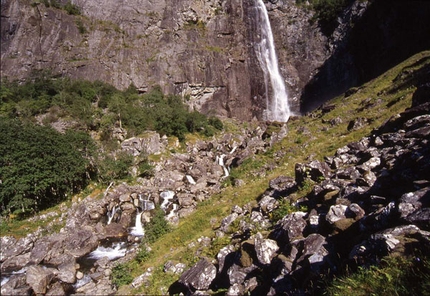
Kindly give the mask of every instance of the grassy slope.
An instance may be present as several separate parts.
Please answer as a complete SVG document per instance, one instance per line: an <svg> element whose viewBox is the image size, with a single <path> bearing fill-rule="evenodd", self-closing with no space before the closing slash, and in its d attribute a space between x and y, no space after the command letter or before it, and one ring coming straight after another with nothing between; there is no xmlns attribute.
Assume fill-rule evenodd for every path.
<svg viewBox="0 0 430 296"><path fill-rule="evenodd" d="M294 165L298 162L304 162L311 157L320 160L325 156L333 155L338 148L370 134L371 130L378 127L392 116L401 112L411 105L412 96L416 88L408 83L408 79L413 78L414 71L430 65L430 52L426 51L412 57L377 78L358 88L354 94L346 98L342 96L336 98L328 103L336 105L336 109L324 114L317 110L309 116L305 116L291 120L288 125L289 133L283 141L275 145L271 152L264 155L255 155L252 161L248 162L246 166L236 169L235 175L245 181L245 185L240 187L227 187L219 194L200 204L197 211L180 222L179 226L152 245L152 253L149 259L141 265L136 262L130 262L131 271L133 276L138 276L149 267L155 267L155 271L149 288L132 289L127 286L120 287L118 294L133 294L137 293L154 294L165 293L169 285L179 277L163 273L162 268L166 261L171 260L186 263L189 267L200 258L194 256L195 249L187 246L202 236L214 237L213 226L218 226L221 219L230 213L232 206L237 205L242 206L247 203L254 201L267 189L269 180L281 175L294 176ZM206 256L213 258L217 251L228 243L228 239L217 239L211 247L205 250L198 256ZM359 117L368 119L370 123L357 131L348 131L347 127L350 121ZM274 151L282 151L286 154L280 159L275 161L273 155ZM341 118L343 123L333 126L328 122L337 117ZM272 163L271 170L266 169L266 163Z"/></svg>
<svg viewBox="0 0 430 296"><path fill-rule="evenodd" d="M199 256L195 256L196 247L189 247L190 243L194 242L201 236L214 237L214 230L220 223L221 219L228 215L234 205L242 206L247 203L256 201L267 188L269 180L281 175L294 176L294 167L296 163L306 161L310 158L322 160L323 157L333 155L336 149L369 134L371 130L378 127L392 116L401 112L411 105L411 100L415 87L407 83L409 78L413 77L415 72L425 66L430 67L430 50L418 54L405 61L374 80L358 88L354 94L346 98L342 95L328 103L336 105L336 109L324 114L318 110L309 115L291 119L288 124L289 132L286 138L265 154L256 155L240 167L232 171L232 175L245 181L245 185L238 187L227 186L222 192L199 204L198 210L186 218L182 219L177 227L150 246L152 250L148 259L143 263L132 261L126 264L133 278L140 275L149 267L155 267L150 287L146 288L133 289L128 286L119 287L118 295L143 293L148 294L156 294L165 293L167 289L179 276L164 274L162 270L164 263L169 260L185 263L189 266L198 261L200 256L214 257L220 248L230 243L227 238L216 239L211 246L202 250ZM28 221L20 221L1 226L2 235L13 235L20 237L31 231L40 224ZM360 117L369 119L370 123L361 129L349 132L347 128L349 121ZM338 117L342 119L342 124L332 126L329 121ZM95 188L92 196L100 193L103 189ZM58 207L46 211L60 211Z"/></svg>

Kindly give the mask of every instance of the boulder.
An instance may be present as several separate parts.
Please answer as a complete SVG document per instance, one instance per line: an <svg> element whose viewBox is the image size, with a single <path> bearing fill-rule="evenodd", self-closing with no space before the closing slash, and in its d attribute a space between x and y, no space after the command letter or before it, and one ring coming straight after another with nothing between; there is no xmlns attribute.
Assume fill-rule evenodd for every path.
<svg viewBox="0 0 430 296"><path fill-rule="evenodd" d="M14 256L16 256L27 252L31 250L35 239L32 235L29 235L25 237L18 240L15 238L11 236L2 236L0 239L1 248L0 257L0 262L2 262Z"/></svg>
<svg viewBox="0 0 430 296"><path fill-rule="evenodd" d="M48 286L51 282L54 277L54 273L52 269L46 268L41 267L43 266L32 265L27 269L26 276L26 283L31 286L35 294L44 294L47 292L47 288Z"/></svg>
<svg viewBox="0 0 430 296"><path fill-rule="evenodd" d="M18 274L16 275L12 275L6 283L1 286L1 295L29 295L27 296L33 295L32 291L32 287L26 283L26 275L24 274Z"/></svg>
<svg viewBox="0 0 430 296"><path fill-rule="evenodd" d="M66 283L72 284L76 282L76 262L74 257L70 258L70 261L66 261L62 264L61 264L57 267L58 271L56 277L63 282Z"/></svg>
<svg viewBox="0 0 430 296"><path fill-rule="evenodd" d="M329 178L331 171L329 167L325 162L320 162L315 160L307 164L301 164L299 163L295 165L295 175L296 181L299 187L306 179L311 179L312 181L319 182L324 179Z"/></svg>
<svg viewBox="0 0 430 296"><path fill-rule="evenodd" d="M67 295L61 283L60 282L56 282L50 287L49 291L44 295L49 296L65 296Z"/></svg>
<svg viewBox="0 0 430 296"><path fill-rule="evenodd" d="M401 218L405 218L409 215L420 209L424 206L430 206L430 187L426 187L414 192L409 192L402 195L398 206L398 210Z"/></svg>
<svg viewBox="0 0 430 296"><path fill-rule="evenodd" d="M341 204L337 205L331 206L326 216L326 221L332 224L339 220L347 218L345 214L348 208L348 206L342 205Z"/></svg>
<svg viewBox="0 0 430 296"><path fill-rule="evenodd" d="M270 264L271 260L276 256L276 252L279 250L279 246L277 244L275 240L268 239L264 239L261 233L257 233L254 240L255 248L256 255L259 262L264 265L266 264Z"/></svg>
<svg viewBox="0 0 430 296"><path fill-rule="evenodd" d="M98 244L98 239L96 235L94 235L93 231L85 229L78 229L74 231L67 234L67 238L64 243L64 247L67 252L77 258L85 255L97 248Z"/></svg>
<svg viewBox="0 0 430 296"><path fill-rule="evenodd" d="M214 279L215 279L217 271L216 267L210 262L206 259L203 258L198 262L191 268L183 273L178 281L192 291L197 290L207 290Z"/></svg>
<svg viewBox="0 0 430 296"><path fill-rule="evenodd" d="M277 242L279 246L283 246L295 239L303 237L303 231L307 225L307 223L304 217L306 213L298 211L287 215L279 221L277 223L274 229L268 237L273 239Z"/></svg>

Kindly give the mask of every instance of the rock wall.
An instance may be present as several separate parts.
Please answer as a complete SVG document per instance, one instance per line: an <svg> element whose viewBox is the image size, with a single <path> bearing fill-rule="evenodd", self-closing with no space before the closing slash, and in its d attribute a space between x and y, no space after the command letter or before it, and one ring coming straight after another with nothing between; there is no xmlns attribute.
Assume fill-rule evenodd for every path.
<svg viewBox="0 0 430 296"><path fill-rule="evenodd" d="M429 1L381 0L374 1L354 1L344 12L338 20L339 25L331 37L329 44L331 55L318 70L304 89L301 98L301 112L305 113L313 110L328 100L343 93L352 87L360 85L380 75L392 67L419 52L430 49L430 39L425 36L430 36L430 5Z"/></svg>
<svg viewBox="0 0 430 296"><path fill-rule="evenodd" d="M71 1L81 9L81 15L73 16L60 9L46 6L38 1L16 0L2 0L1 15L1 76L26 80L34 69L50 69L56 74L92 80L102 80L124 90L132 83L143 93L156 84L161 85L164 92L183 95L191 107L204 112L237 118L242 120L259 119L265 106L263 78L253 48L253 0L213 0L205 1L189 0L131 1L123 2L108 0L77 0ZM275 38L282 73L287 82L294 111L298 111L300 94L316 68L322 64L329 54L324 45L326 41L316 26L309 23L310 13L296 6L294 0L281 0L267 3Z"/></svg>

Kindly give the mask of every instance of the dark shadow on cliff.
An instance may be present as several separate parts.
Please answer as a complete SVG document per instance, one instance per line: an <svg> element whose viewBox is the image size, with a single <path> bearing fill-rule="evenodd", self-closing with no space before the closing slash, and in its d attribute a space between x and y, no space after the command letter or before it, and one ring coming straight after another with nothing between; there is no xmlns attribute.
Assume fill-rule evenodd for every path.
<svg viewBox="0 0 430 296"><path fill-rule="evenodd" d="M300 113L306 113L315 109L328 100L343 93L351 87L360 85L374 78L413 55L417 53L430 48L430 1L390 0L375 0L359 20L353 24L350 31L331 56L320 68L318 73L305 87L301 99Z"/></svg>

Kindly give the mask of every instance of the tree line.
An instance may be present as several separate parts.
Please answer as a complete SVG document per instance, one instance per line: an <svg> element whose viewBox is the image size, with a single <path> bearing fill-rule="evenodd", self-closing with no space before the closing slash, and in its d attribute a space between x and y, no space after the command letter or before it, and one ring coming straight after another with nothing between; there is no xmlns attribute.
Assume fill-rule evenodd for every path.
<svg viewBox="0 0 430 296"><path fill-rule="evenodd" d="M37 211L60 202L72 194L80 191L92 180L107 183L113 180L129 177L130 166L135 165L139 168L139 176L151 176L151 165L145 156L136 159L129 155L120 151L118 140L113 137L114 129L119 128L126 131L127 136L137 136L146 130L153 130L163 135L174 136L183 142L187 133L197 132L210 137L224 126L217 117L208 117L196 111L190 110L180 96L164 95L160 87L155 87L148 93L140 95L134 86L130 86L127 90L121 91L108 84L98 81L72 80L68 78L55 77L45 72L38 72L25 83L2 80L0 91L0 214L11 213L27 213ZM52 128L51 124L59 121L68 122L69 126L63 134ZM90 135L97 135L95 140Z"/></svg>

